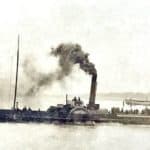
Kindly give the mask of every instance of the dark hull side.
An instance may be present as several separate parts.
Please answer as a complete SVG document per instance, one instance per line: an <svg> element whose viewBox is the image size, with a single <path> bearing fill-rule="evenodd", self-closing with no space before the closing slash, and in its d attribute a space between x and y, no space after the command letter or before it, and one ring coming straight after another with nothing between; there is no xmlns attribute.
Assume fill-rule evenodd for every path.
<svg viewBox="0 0 150 150"><path fill-rule="evenodd" d="M15 122L22 123L27 122L48 123L53 123L60 124L58 123L65 124L71 124L75 122L85 123L85 126L87 122L92 121L89 118L81 116L80 118L76 119L68 116L69 113L63 113L58 111L53 112L41 111L30 111L14 110L16 111L12 110L0 109L0 122Z"/></svg>
<svg viewBox="0 0 150 150"><path fill-rule="evenodd" d="M59 120L59 121L63 122L67 121L67 118L65 117L60 117L56 114L52 114L45 111L19 111L0 109L0 122L47 122L51 123L51 122Z"/></svg>
<svg viewBox="0 0 150 150"><path fill-rule="evenodd" d="M20 111L14 110L0 109L0 122L13 122L24 123L33 122L42 123L42 122L46 123L67 124L72 124L77 122L84 123L87 125L89 125L85 123L92 121L90 122L103 123L113 123L132 124L146 124L150 125L150 116L145 116L137 115L133 116L127 115L116 116L106 115L104 116L100 114L95 117L94 114L92 117L92 114L89 118L85 118L81 117L79 119L73 118L68 118L68 116L67 114L63 116L64 115L59 116L59 114L55 112L56 113L52 113L45 111L26 111L18 110Z"/></svg>

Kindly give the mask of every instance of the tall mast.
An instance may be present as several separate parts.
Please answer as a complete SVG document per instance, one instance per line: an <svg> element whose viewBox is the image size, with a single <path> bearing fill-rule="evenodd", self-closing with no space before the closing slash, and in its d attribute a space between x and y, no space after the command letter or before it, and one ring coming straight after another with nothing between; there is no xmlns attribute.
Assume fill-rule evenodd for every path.
<svg viewBox="0 0 150 150"><path fill-rule="evenodd" d="M14 101L13 104L13 108L15 111L16 107L16 102L17 92L18 78L18 74L19 60L19 43L20 45L19 41L20 43L20 38L18 34L18 41L17 54L17 58L16 71L15 85Z"/></svg>

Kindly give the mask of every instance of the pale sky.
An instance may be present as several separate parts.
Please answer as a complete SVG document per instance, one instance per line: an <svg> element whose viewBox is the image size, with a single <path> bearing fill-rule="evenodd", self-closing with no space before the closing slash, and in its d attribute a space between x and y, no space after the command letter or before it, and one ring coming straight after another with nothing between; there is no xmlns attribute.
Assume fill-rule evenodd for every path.
<svg viewBox="0 0 150 150"><path fill-rule="evenodd" d="M90 58L93 63L95 63L98 71L98 92L150 92L150 11L150 1L146 0L57 0L6 0L4 1L0 0L0 71L2 79L9 78L10 73L11 55L15 61L16 48L17 46L17 34L19 33L21 37L20 48L21 53L20 64L22 64L24 59L30 56L34 61L35 67L42 71L49 70L55 70L56 64L55 60L48 60L47 55L51 47L55 47L62 42L66 42L79 43L86 52L90 53ZM81 71L76 66L73 73L70 78L67 78L65 86L62 83L53 85L48 92L54 92L63 93L67 92L72 93L85 93L89 92L90 82L90 77ZM20 69L20 77L19 84L24 83L22 71ZM15 66L14 60L12 66Z"/></svg>

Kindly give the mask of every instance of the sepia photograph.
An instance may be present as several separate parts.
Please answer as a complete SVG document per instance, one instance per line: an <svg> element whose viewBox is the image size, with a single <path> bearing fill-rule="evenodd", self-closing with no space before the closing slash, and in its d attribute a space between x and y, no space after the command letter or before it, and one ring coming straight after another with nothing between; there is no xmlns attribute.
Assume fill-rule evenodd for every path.
<svg viewBox="0 0 150 150"><path fill-rule="evenodd" d="M0 150L150 150L150 66L150 1L144 0L41 0L0 0Z"/></svg>

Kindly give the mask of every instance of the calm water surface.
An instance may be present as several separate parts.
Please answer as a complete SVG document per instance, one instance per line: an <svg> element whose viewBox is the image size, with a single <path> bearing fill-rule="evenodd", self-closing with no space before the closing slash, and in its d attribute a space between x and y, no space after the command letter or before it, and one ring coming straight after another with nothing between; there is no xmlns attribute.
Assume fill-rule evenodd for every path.
<svg viewBox="0 0 150 150"><path fill-rule="evenodd" d="M85 126L56 125L48 124L22 124L0 123L0 150L150 150L150 126L135 125L107 124L99 124L93 127Z"/></svg>
<svg viewBox="0 0 150 150"><path fill-rule="evenodd" d="M47 124L33 124L35 123L26 124L0 123L0 150L150 150L150 126L138 125L133 125L111 124L98 124L94 127L84 126L59 125ZM122 108L122 100L118 101L106 100L99 100L101 108L106 108L110 110L113 106Z"/></svg>

